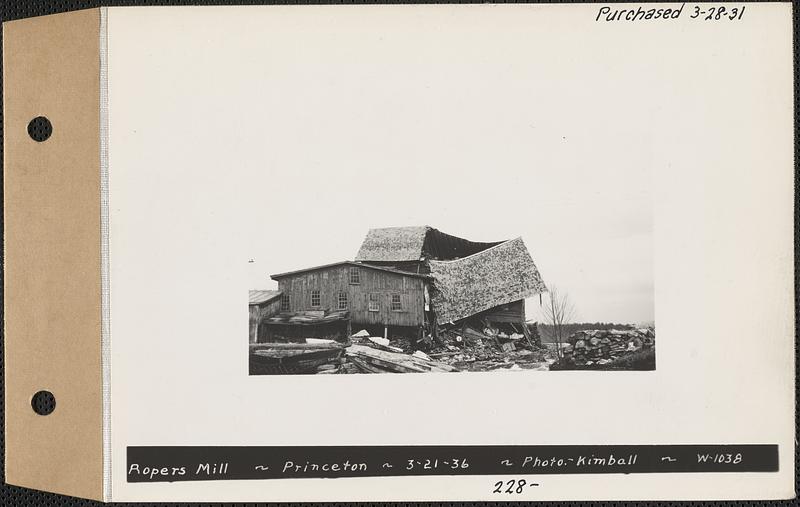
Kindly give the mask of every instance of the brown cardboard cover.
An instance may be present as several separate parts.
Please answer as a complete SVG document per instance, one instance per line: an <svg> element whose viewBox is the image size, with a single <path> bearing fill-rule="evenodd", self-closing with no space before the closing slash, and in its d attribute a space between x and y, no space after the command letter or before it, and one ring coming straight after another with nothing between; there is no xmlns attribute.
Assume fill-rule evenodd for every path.
<svg viewBox="0 0 800 507"><path fill-rule="evenodd" d="M3 29L5 136L4 212L5 228L5 393L6 481L15 485L102 500L103 487L100 228L100 149L99 8L4 23ZM48 416L37 415L30 404L33 393L45 389L56 395L56 410ZM37 143L26 133L29 121L38 116L46 116L54 126L51 138Z"/></svg>

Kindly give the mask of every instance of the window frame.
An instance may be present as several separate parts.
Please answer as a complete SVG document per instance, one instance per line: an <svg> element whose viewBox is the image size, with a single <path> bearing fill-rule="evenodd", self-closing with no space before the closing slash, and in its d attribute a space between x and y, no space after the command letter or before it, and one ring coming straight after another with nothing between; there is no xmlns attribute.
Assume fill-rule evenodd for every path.
<svg viewBox="0 0 800 507"><path fill-rule="evenodd" d="M350 266L348 275L349 285L360 285L360 268L357 266Z"/></svg>
<svg viewBox="0 0 800 507"><path fill-rule="evenodd" d="M321 291L318 289L312 289L310 295L310 306L313 308L317 308L321 306ZM314 303L315 299L316 297L316 304Z"/></svg>
<svg viewBox="0 0 800 507"><path fill-rule="evenodd" d="M380 312L380 295L377 293L369 293L367 297L368 304L367 306L368 312ZM376 305L373 308L373 302Z"/></svg>
<svg viewBox="0 0 800 507"><path fill-rule="evenodd" d="M390 297L390 307L391 311L396 312L402 312L403 310L402 299L402 295L397 293L392 293ZM396 297L396 302L395 300Z"/></svg>
<svg viewBox="0 0 800 507"><path fill-rule="evenodd" d="M281 296L280 311L291 311L291 298L290 294L284 292Z"/></svg>
<svg viewBox="0 0 800 507"><path fill-rule="evenodd" d="M345 310L349 309L349 294L345 291L339 291L337 297L337 310ZM341 304L344 303L344 306Z"/></svg>

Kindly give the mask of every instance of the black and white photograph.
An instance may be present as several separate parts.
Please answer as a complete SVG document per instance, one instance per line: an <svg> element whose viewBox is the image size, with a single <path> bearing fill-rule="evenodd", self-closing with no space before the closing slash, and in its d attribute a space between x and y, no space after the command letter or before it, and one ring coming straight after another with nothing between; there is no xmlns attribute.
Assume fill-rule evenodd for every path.
<svg viewBox="0 0 800 507"><path fill-rule="evenodd" d="M370 228L353 258L269 275L278 288L249 291L249 370L251 375L288 374L405 373L519 370L651 370L655 368L655 331L654 322L581 322L570 294L553 286L547 287L522 237L502 241L478 242L451 235L429 226Z"/></svg>
<svg viewBox="0 0 800 507"><path fill-rule="evenodd" d="M453 206L465 219L446 221L462 235L451 234L429 224L364 228L362 238L355 234L365 218L384 216L397 221L398 210L374 202L364 218L352 209L353 224L301 224L284 232L291 240L269 253L264 262L250 258L251 274L263 283L248 292L250 375L478 372L570 370L655 370L656 358L652 268L652 222L647 183L649 168L631 163L627 172L595 170L599 174L589 181L577 177L582 171L532 169L514 174L501 170L485 171L475 163L466 181L451 180L449 187L420 188L412 184L403 196L407 206L423 214L427 202ZM316 248L316 228L330 228L341 233L323 249ZM576 149L592 150L592 139L564 131L577 136ZM354 174L352 180L365 179L365 188L382 183L369 181L368 175ZM511 116L507 127L511 136L517 118ZM525 190L550 188L547 196ZM521 144L515 147L523 157L530 148ZM507 143L497 142L497 150L510 148ZM530 134L531 147L541 140ZM354 198L354 207L364 204Z"/></svg>
<svg viewBox="0 0 800 507"><path fill-rule="evenodd" d="M460 56L465 47L436 41L436 50L424 58L411 57L391 33L379 44L373 65L361 66L342 53L329 54L345 74L320 61L313 72L335 72L323 88L298 79L298 117L269 132L275 142L298 143L291 135L301 135L306 147L286 154L266 152L248 166L254 197L246 201L251 232L247 235L248 319L248 366L250 375L571 371L651 371L656 369L653 183L660 161L653 159L652 109L635 102L609 102L579 79L543 77L564 71L580 77L603 66L594 59L579 67L564 66L555 53L537 52L534 57L510 40L495 40L485 48L469 47L470 57ZM653 77L626 70L625 77L645 87ZM597 86L612 87L619 75L597 81ZM382 53L408 71L379 62ZM311 72L291 68L291 76ZM269 113L271 100L258 109ZM625 121L609 121L622 113Z"/></svg>
<svg viewBox="0 0 800 507"><path fill-rule="evenodd" d="M5 242L6 474L10 484L112 502L377 502L683 500L790 498L794 496L795 421L794 152L792 9L787 3L731 4L465 4L103 7L3 23L5 157ZM343 414L346 423L324 428L325 421Z"/></svg>

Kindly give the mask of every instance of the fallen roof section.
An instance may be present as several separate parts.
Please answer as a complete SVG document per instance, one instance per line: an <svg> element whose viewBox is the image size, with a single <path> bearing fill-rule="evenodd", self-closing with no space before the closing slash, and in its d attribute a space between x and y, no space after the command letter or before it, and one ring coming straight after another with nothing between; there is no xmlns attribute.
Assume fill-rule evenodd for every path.
<svg viewBox="0 0 800 507"><path fill-rule="evenodd" d="M282 295L282 291L278 290L249 290L249 305L257 305L265 303L275 299Z"/></svg>
<svg viewBox="0 0 800 507"><path fill-rule="evenodd" d="M380 271L406 276L424 278L430 278L428 275L409 272L382 266L379 266L352 261L342 261L333 263L306 268L298 270L275 274L271 275L271 278L275 280L297 274L345 265L360 267Z"/></svg>
<svg viewBox="0 0 800 507"><path fill-rule="evenodd" d="M515 238L464 258L448 261L429 261L431 274L434 278L434 290L432 296L432 303L439 323L454 322L468 317L497 306L520 300L546 291L547 289L522 239Z"/></svg>

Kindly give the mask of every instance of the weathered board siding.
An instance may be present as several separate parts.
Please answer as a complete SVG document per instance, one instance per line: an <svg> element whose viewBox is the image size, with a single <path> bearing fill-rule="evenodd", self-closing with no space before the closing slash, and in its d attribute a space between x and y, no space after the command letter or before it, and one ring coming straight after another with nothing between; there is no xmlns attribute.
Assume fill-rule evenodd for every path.
<svg viewBox="0 0 800 507"><path fill-rule="evenodd" d="M520 300L508 304L497 306L486 311L485 314L486 319L492 322L507 322L520 323L525 322L525 311L524 300Z"/></svg>
<svg viewBox="0 0 800 507"><path fill-rule="evenodd" d="M290 311L301 311L327 309L338 310L338 292L346 292L348 296L348 307L351 313L351 322L356 325L422 326L424 322L424 279L372 269L364 266L359 267L359 284L351 284L349 274L350 265L340 265L286 276L278 280L280 290L290 298ZM377 294L379 311L368 311L369 294ZM392 294L400 294L402 311L391 309ZM320 306L311 306L312 290L320 290Z"/></svg>
<svg viewBox="0 0 800 507"><path fill-rule="evenodd" d="M258 323L264 318L277 314L280 311L281 297L276 298L257 305L253 304L249 305L249 338L251 343L254 343L258 341Z"/></svg>

